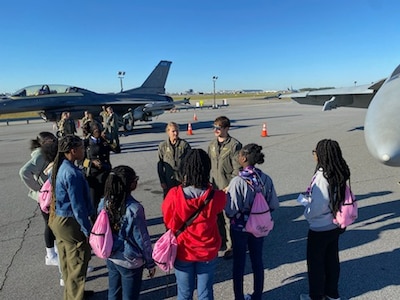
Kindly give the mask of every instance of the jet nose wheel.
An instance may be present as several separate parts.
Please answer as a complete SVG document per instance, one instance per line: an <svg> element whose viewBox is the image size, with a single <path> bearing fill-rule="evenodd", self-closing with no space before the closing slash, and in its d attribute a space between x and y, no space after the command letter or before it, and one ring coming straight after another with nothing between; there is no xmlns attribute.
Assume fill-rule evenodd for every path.
<svg viewBox="0 0 400 300"><path fill-rule="evenodd" d="M124 127L125 131L129 131L129 132L133 130L133 123L128 120L125 120Z"/></svg>
<svg viewBox="0 0 400 300"><path fill-rule="evenodd" d="M42 119L47 122L48 120L48 119L44 112L40 112L39 114Z"/></svg>

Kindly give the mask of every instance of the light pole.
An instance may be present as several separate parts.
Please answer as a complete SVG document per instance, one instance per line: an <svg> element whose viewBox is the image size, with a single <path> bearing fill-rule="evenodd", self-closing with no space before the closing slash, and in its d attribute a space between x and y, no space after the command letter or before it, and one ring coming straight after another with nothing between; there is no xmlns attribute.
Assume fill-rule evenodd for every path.
<svg viewBox="0 0 400 300"><path fill-rule="evenodd" d="M123 80L125 73L125 71L118 71L118 77L120 80L121 92L123 92Z"/></svg>
<svg viewBox="0 0 400 300"><path fill-rule="evenodd" d="M218 76L214 76L212 77L213 83L213 108L215 109L217 108L216 104L216 100L215 87L216 81L218 78Z"/></svg>

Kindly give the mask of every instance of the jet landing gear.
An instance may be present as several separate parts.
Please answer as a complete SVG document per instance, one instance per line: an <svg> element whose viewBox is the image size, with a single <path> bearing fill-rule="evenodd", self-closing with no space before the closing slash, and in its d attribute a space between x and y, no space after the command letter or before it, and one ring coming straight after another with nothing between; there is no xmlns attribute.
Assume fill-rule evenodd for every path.
<svg viewBox="0 0 400 300"><path fill-rule="evenodd" d="M127 131L132 131L133 129L133 125L134 127L133 121L131 122L128 120L124 120L124 130Z"/></svg>
<svg viewBox="0 0 400 300"><path fill-rule="evenodd" d="M133 130L134 124L134 120L133 113L131 109L130 110L129 108L128 113L124 114L123 117L122 116L124 130L129 132Z"/></svg>

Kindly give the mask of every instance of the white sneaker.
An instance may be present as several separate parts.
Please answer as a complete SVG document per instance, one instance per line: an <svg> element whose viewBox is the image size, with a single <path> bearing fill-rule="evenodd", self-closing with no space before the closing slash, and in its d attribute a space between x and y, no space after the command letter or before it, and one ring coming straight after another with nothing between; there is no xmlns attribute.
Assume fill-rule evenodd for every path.
<svg viewBox="0 0 400 300"><path fill-rule="evenodd" d="M310 299L309 294L301 294L300 296L300 300L311 300L311 297Z"/></svg>
<svg viewBox="0 0 400 300"><path fill-rule="evenodd" d="M59 257L55 256L51 258L47 256L45 258L45 264L49 266L58 266L58 258Z"/></svg>
<svg viewBox="0 0 400 300"><path fill-rule="evenodd" d="M340 296L339 298L332 298L328 296L326 296L326 300L341 300Z"/></svg>
<svg viewBox="0 0 400 300"><path fill-rule="evenodd" d="M60 279L60 283L59 281L60 286L64 286L65 284L64 285L64 281L61 277Z"/></svg>
<svg viewBox="0 0 400 300"><path fill-rule="evenodd" d="M251 300L252 298L250 294L246 294L244 297L244 300Z"/></svg>

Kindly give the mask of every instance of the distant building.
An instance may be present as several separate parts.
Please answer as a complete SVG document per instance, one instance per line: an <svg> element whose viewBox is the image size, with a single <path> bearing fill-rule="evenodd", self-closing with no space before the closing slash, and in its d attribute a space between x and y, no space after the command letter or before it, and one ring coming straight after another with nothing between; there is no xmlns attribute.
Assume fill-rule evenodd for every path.
<svg viewBox="0 0 400 300"><path fill-rule="evenodd" d="M242 93L261 93L265 91L261 89L245 89L247 90L242 90Z"/></svg>

